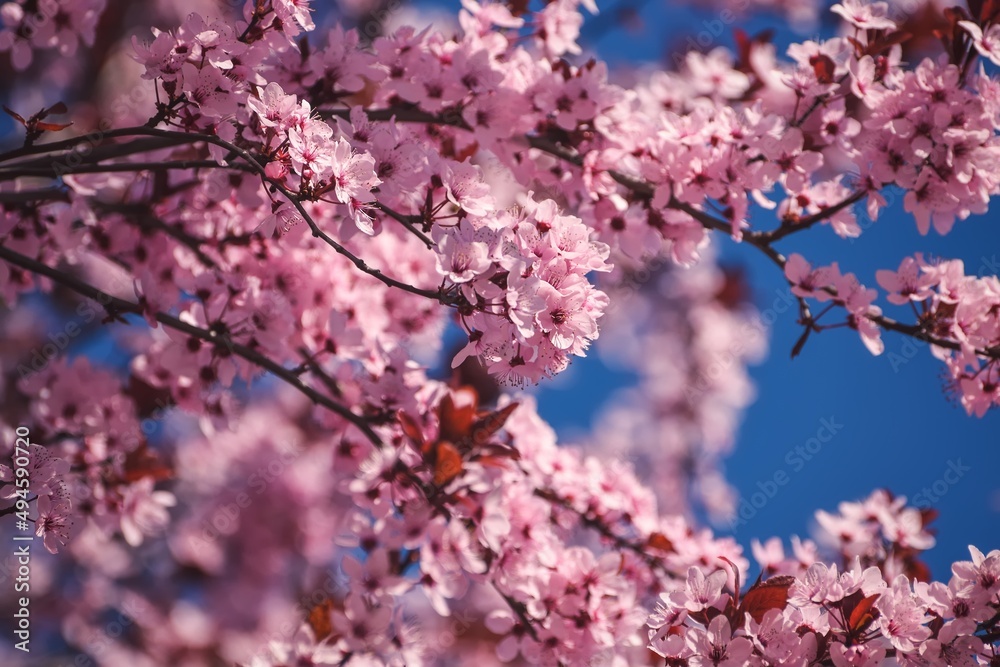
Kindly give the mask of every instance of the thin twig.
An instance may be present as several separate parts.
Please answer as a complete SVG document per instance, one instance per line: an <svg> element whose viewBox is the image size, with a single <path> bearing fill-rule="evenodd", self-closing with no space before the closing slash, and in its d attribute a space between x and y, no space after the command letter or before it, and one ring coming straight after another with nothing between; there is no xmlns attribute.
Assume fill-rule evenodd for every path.
<svg viewBox="0 0 1000 667"><path fill-rule="evenodd" d="M373 207L381 211L402 224L405 228L417 237L429 249L434 247L435 243L417 228L414 223L419 223L423 220L418 216L409 216L399 213L392 209L376 201Z"/></svg>

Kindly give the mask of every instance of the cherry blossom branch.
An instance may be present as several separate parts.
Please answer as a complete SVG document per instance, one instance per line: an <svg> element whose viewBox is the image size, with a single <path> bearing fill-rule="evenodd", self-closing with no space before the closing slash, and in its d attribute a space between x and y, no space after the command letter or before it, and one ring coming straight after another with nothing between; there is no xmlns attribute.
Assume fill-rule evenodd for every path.
<svg viewBox="0 0 1000 667"><path fill-rule="evenodd" d="M267 176L255 156L227 141L212 135L139 127L108 131L101 138L144 136L159 140L156 144L133 142L129 144L108 146L113 154L120 156L183 144L205 142L221 147L244 160L247 167L242 170L254 172L288 200L311 229L312 233L347 258L359 269L387 285L453 306L453 297L444 291L421 289L394 279L373 268L324 232L306 210L299 196L286 188L282 183ZM749 232L743 235L743 240L758 249L783 270L787 260L770 244L791 234L808 228L859 201L866 193L860 190L841 201L801 220L796 225L785 225L769 232ZM471 129L458 113L432 114L416 109L390 109L365 110L372 121L392 120L447 125L464 129ZM956 350L960 348L956 342L940 339L924 332L918 326L902 324L884 316L867 316L881 327L948 349ZM667 206L685 213L709 229L731 234L731 224L672 197ZM584 166L582 156L543 137L525 135L525 141L531 146L578 167ZM89 139L81 137L62 141L25 147L0 155L0 162L26 155L47 153L73 147ZM609 169L608 174L621 185L645 197L653 196L652 184ZM377 204L378 209L402 223L413 224L410 218ZM812 319L805 301L798 297L802 322L811 327ZM322 116L349 118L349 111L338 110L322 110ZM990 349L975 352L991 359L1000 359L1000 350ZM211 167L231 167L212 162ZM145 164L151 168L155 163L130 163ZM16 167L28 166L19 162ZM798 344L793 353L802 347Z"/></svg>
<svg viewBox="0 0 1000 667"><path fill-rule="evenodd" d="M138 136L155 137L168 143L157 144L157 148L204 142L226 149L243 160L247 166L222 165L212 162L201 165L222 168L234 168L255 173L266 183L284 196L310 228L313 236L321 239L338 253L347 258L355 267L389 286L437 301L445 305L454 305L454 296L447 291L423 289L395 279L370 266L366 262L321 230L319 226L305 208L300 197L288 189L279 181L268 176L262 164L248 151L218 137L201 133L183 132L145 127L132 127L106 133L103 138ZM42 153L71 148L84 141L86 137L11 151L0 156L0 162L23 155ZM126 148L119 156L154 150L144 145ZM115 166L119 169L107 169L101 171L129 171L131 163ZM158 163L138 163L150 170ZM31 164L18 163L11 168L20 169Z"/></svg>
<svg viewBox="0 0 1000 667"><path fill-rule="evenodd" d="M354 425L376 446L383 446L382 440L360 416L303 383L295 373L267 357L234 341L227 336L191 325L165 313L157 312L152 315L161 324L209 343L219 348L224 348L265 370L297 389L314 403L332 411ZM114 297L99 289L70 275L4 247L0 247L0 258L12 264L36 274L44 276L82 295L102 303L109 314L130 313L142 316L144 312L142 305ZM539 634L524 605L498 589L497 591L518 617L531 637L538 642ZM435 503L434 495L418 476L407 470L408 478L415 483L429 502ZM320 370L313 357L304 349L300 349L306 364L323 379L333 380ZM0 511L0 517L14 512L14 507ZM334 382L327 385L332 392L340 393ZM437 500L446 516L450 516L450 510Z"/></svg>
<svg viewBox="0 0 1000 667"><path fill-rule="evenodd" d="M868 192L864 190L858 190L843 200L816 213L803 218L794 223L784 224L776 229L769 232L762 232L757 234L757 238L765 239L767 243L772 243L789 235L806 229L843 210L852 206L866 196Z"/></svg>
<svg viewBox="0 0 1000 667"><path fill-rule="evenodd" d="M798 224L783 226L769 232L751 232L744 234L743 240L760 251L783 271L787 262L786 258L772 246L773 242L814 225L861 200L868 192L858 191L839 202L801 220ZM957 342L939 338L925 332L917 325L907 325L881 315L866 315L870 320L882 328L906 335L937 346L952 350L960 350L961 346ZM684 212L707 228L730 234L731 228L729 224L688 204L679 201L672 197L668 207ZM578 155L543 139L529 137L529 144L579 167L583 164L582 158ZM652 185L613 171L608 172L616 182L642 195L652 194ZM793 349L793 356L797 355L812 328L812 318L806 301L801 297L795 296L799 303L802 322L809 328ZM1000 348L975 349L976 354L995 360L1000 359Z"/></svg>
<svg viewBox="0 0 1000 667"><path fill-rule="evenodd" d="M649 553L641 543L631 541L615 532L611 527L598 518L578 510L568 501L549 489L541 488L534 491L534 495L550 503L573 513L579 518L582 525L596 532L613 543L618 549L631 551L644 560L651 570L659 570L666 576L676 575L668 569L665 563L661 558Z"/></svg>
<svg viewBox="0 0 1000 667"><path fill-rule="evenodd" d="M121 214L124 220L142 230L154 230L159 231L179 242L193 252L202 264L210 268L218 268L218 264L202 250L201 246L209 243L208 239L202 239L189 234L177 225L170 225L153 214L148 208L141 206L119 205L106 205L99 202L91 202L96 207Z"/></svg>
<svg viewBox="0 0 1000 667"><path fill-rule="evenodd" d="M399 222L409 231L422 241L429 250L437 245L414 225L423 221L420 216L409 216L402 214L379 202L374 202L373 207Z"/></svg>
<svg viewBox="0 0 1000 667"><path fill-rule="evenodd" d="M364 109L370 121L397 121L450 126L465 130L473 130L455 110L436 115L418 109L396 108ZM858 191L839 203L804 218L794 225L784 226L769 232L749 232L742 238L762 249L764 244L771 243L791 234L808 228L852 205L864 197L866 191ZM584 163L583 156L544 137L531 134L523 136L528 145L581 168ZM709 229L731 234L731 224L672 197L666 207L684 212ZM613 170L607 170L608 175L619 184L645 197L651 197L655 190L650 183ZM345 109L320 109L321 117L350 119L349 111Z"/></svg>
<svg viewBox="0 0 1000 667"><path fill-rule="evenodd" d="M959 352L962 348L960 344L954 341L939 338L927 333L918 325L911 325L899 322L889 317L869 315L869 319L884 329L889 330L909 336L935 346ZM975 354L993 360L1000 360L1000 346L985 349L975 348Z"/></svg>
<svg viewBox="0 0 1000 667"><path fill-rule="evenodd" d="M816 97L811 105L803 114L800 118L796 119L793 117L791 124L790 122L791 127L799 127L808 119L811 114L828 101L833 96L832 92ZM836 82L839 88L849 77L849 72L842 75Z"/></svg>
<svg viewBox="0 0 1000 667"><path fill-rule="evenodd" d="M297 375L277 362L248 347L234 341L228 336L192 325L166 313L156 312L151 316L163 325L204 341L220 349L224 349L269 372L298 390L315 404L322 405L354 425L374 444L381 445L381 440L363 418L302 382ZM0 259L35 274L44 276L82 295L101 303L112 317L123 312L143 316L148 314L140 304L117 298L71 275L4 247L0 246Z"/></svg>
<svg viewBox="0 0 1000 667"><path fill-rule="evenodd" d="M84 144L88 144L87 153L76 153L78 160L88 159L93 162L174 147L182 143L190 143L189 141L179 142L175 139L151 138L131 141L127 143L104 143L109 139L134 137L137 130L152 129L129 127L86 135L82 135L63 140L14 149L0 155L0 163L25 156L40 155L62 151L68 151ZM16 163L16 166L33 166L29 161L25 163Z"/></svg>
<svg viewBox="0 0 1000 667"><path fill-rule="evenodd" d="M333 378L322 369L312 353L308 349L303 346L298 349L299 354L303 359L303 364L312 374L316 376L332 395L339 397L343 396L341 389Z"/></svg>
<svg viewBox="0 0 1000 667"><path fill-rule="evenodd" d="M378 122L392 121L438 125L445 125L471 131L473 128L466 123L458 110L446 110L440 114L429 113L418 108L392 107L377 109L363 109L368 120ZM350 109L318 109L317 113L322 118L339 118L350 121Z"/></svg>
<svg viewBox="0 0 1000 667"><path fill-rule="evenodd" d="M503 592L497 587L495 582L493 582L493 587L517 616L520 622L528 633L537 643L540 639L534 620L528 616L526 606L509 595Z"/></svg>

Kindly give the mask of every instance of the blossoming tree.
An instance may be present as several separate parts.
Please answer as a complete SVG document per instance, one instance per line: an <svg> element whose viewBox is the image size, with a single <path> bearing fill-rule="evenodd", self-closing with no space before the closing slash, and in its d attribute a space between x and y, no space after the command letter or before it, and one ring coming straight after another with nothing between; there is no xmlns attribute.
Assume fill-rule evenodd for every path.
<svg viewBox="0 0 1000 667"><path fill-rule="evenodd" d="M932 1L835 4L839 36L777 50L767 37L736 33L737 49L690 50L668 71L631 73L626 88L577 44L589 1L462 3L454 32L386 24L378 8L345 2L360 29L320 28L310 0L249 0L244 3L134 3L99 0L18 0L0 5L0 49L17 72L5 95L16 136L0 156L0 295L8 308L2 319L3 531L34 536L54 557L35 559L31 587L34 642L73 665L640 665L1000 665L1000 551L972 549L947 580L933 581L919 554L932 546L931 513L882 491L817 517L833 549L808 541L754 540L754 568L738 544L695 525L693 507L731 516L734 498L718 467L750 395L745 366L766 344L736 277L715 264L710 236L768 257L798 303L799 351L816 331L843 326L858 332L860 354L882 354L884 334L928 342L972 420L1000 404L1000 279L967 274L961 262L913 254L875 273L878 288L794 251L800 233L857 237L896 189L921 234L945 234L1000 193L1000 2L976 0L948 9ZM611 412L588 450L561 445L521 389L556 376L591 347L602 327L627 353L643 384L632 399ZM826 10L806 2L734 0L715 4L730 17L766 7L800 20ZM0 646L3 664L27 663L26 645ZM432 379L429 360L443 352L452 379ZM62 318L55 332L41 321L42 304ZM458 332L463 344L449 353L441 341ZM147 28L126 39L137 19Z"/></svg>

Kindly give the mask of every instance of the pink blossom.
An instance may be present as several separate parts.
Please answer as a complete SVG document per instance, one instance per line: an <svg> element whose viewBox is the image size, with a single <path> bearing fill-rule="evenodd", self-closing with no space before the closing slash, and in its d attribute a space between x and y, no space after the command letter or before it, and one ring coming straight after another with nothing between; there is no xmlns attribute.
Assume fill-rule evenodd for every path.
<svg viewBox="0 0 1000 667"><path fill-rule="evenodd" d="M989 26L985 33L979 25L970 21L959 21L957 25L963 28L972 38L973 44L977 51L984 57L988 59L995 65L1000 65L1000 25L994 24Z"/></svg>
<svg viewBox="0 0 1000 667"><path fill-rule="evenodd" d="M359 202L366 203L373 200L371 190L381 182L374 172L375 162L373 157L366 153L354 153L349 143L341 137L332 145L330 171L337 199L343 203Z"/></svg>
<svg viewBox="0 0 1000 667"><path fill-rule="evenodd" d="M994 600L997 593L1000 593L1000 550L995 550L984 556L976 547L970 545L969 550L973 560L956 562L952 567L952 571L955 577L964 583L971 584L973 596L981 600Z"/></svg>
<svg viewBox="0 0 1000 667"><path fill-rule="evenodd" d="M928 638L931 632L924 624L928 619L920 607L918 600L911 590L911 584L905 576L899 575L893 581L892 585L875 603L881 614L877 622L884 636L888 637L895 648L900 651L914 651L922 641Z"/></svg>
<svg viewBox="0 0 1000 667"><path fill-rule="evenodd" d="M857 28L863 30L895 30L896 23L887 16L889 6L887 2L876 2L868 3L861 0L844 0L839 4L834 5L830 11L841 16L846 21Z"/></svg>
<svg viewBox="0 0 1000 667"><path fill-rule="evenodd" d="M897 305L902 305L910 301L924 301L932 295L931 289L936 283L932 276L922 271L923 261L921 256L917 254L916 258L908 257L903 259L897 271L881 270L877 271L876 276L880 286L889 291L888 300Z"/></svg>
<svg viewBox="0 0 1000 667"><path fill-rule="evenodd" d="M820 289L826 287L831 281L835 267L812 269L811 265L799 254L793 254L788 257L785 269L786 277L792 285L791 292L799 297L814 297L822 301L828 299L829 295Z"/></svg>
<svg viewBox="0 0 1000 667"><path fill-rule="evenodd" d="M577 9L574 0L556 0L545 7L540 14L541 21L544 37L538 37L543 47L549 55L558 57L566 53L579 54L581 50L576 41L584 19Z"/></svg>
<svg viewBox="0 0 1000 667"><path fill-rule="evenodd" d="M146 536L155 534L163 529L169 521L169 515L166 508L174 506L177 498L169 491L153 491L154 479L146 477L126 488L122 496L120 508L120 528L127 543L133 547L141 544Z"/></svg>
<svg viewBox="0 0 1000 667"><path fill-rule="evenodd" d="M728 621L722 616L718 616L711 621L706 632L699 633L694 637L689 637L689 645L693 652L688 663L694 667L737 667L745 664L752 651L752 643L744 637L733 637Z"/></svg>
<svg viewBox="0 0 1000 667"><path fill-rule="evenodd" d="M700 568L691 567L688 571L685 591L670 598L676 602L683 602L685 608L690 612L697 612L714 605L720 597L727 578L725 570L716 570L706 577Z"/></svg>
<svg viewBox="0 0 1000 667"><path fill-rule="evenodd" d="M250 95L248 99L247 106L257 114L262 125L275 128L280 131L286 128L297 106L297 101L295 95L285 95L280 85L273 82L268 84L258 96Z"/></svg>
<svg viewBox="0 0 1000 667"><path fill-rule="evenodd" d="M53 501L53 496L41 495L38 498L38 515L35 521L35 535L43 538L44 547L51 553L56 554L61 546L65 546L70 538L70 532L73 525L71 504L61 497Z"/></svg>

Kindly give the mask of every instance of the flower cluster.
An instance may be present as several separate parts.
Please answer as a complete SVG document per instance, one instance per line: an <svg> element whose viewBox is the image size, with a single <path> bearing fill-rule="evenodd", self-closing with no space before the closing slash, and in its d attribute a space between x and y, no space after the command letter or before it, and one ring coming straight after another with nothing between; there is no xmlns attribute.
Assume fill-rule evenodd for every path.
<svg viewBox="0 0 1000 667"><path fill-rule="evenodd" d="M19 390L36 398L32 404L37 436L48 442L62 442L58 456L53 456L53 449L32 445L29 476L32 492L38 494L38 517L35 521L36 533L50 552L55 553L70 541L72 528L79 520L98 527L108 536L120 532L126 542L133 546L141 545L145 536L158 533L169 521L166 508L176 504L172 492L153 489L156 482L170 476L170 471L148 447L136 405L123 391L121 384L112 374L92 366L85 357L79 357L71 365L59 359L40 372L27 375L20 383ZM0 465L0 480L13 481L11 469Z"/></svg>
<svg viewBox="0 0 1000 667"><path fill-rule="evenodd" d="M650 648L672 665L796 665L821 664L842 667L853 665L914 664L925 665L984 664L990 660L1000 598L1000 550L986 555L970 546L972 561L955 562L949 583L928 582L925 569L915 555L934 543L925 526L929 515L905 507L905 499L878 492L862 503L842 503L839 516L821 512L817 515L824 530L838 544L844 567L813 560L816 554L798 542L799 556L785 560L779 540L755 550L762 566L771 576L761 577L744 592L738 585L726 591L726 562L713 570L689 569L686 582L662 594L656 611L649 619Z"/></svg>
<svg viewBox="0 0 1000 667"><path fill-rule="evenodd" d="M570 355L582 356L598 334L597 321L608 303L607 296L585 279L588 272L610 270L607 245L589 240L589 231L579 218L561 214L552 199L538 202L528 199L522 210L502 212L486 220L472 216L439 234L439 271L460 287L471 307L462 316L462 325L469 333L470 343L452 360L455 367L470 354L478 354L502 384L519 386L555 375L568 365Z"/></svg>
<svg viewBox="0 0 1000 667"><path fill-rule="evenodd" d="M863 286L852 273L842 274L836 263L831 265L814 269L801 255L794 254L789 257L785 267L785 275L791 286L791 292L799 298L811 298L843 307L848 312L846 324L859 332L862 341L871 353L877 355L884 351L884 344L881 338L881 331L873 319L879 317L882 312L880 307L872 305L877 295L877 291ZM816 317L810 324L815 327Z"/></svg>
<svg viewBox="0 0 1000 667"><path fill-rule="evenodd" d="M106 0L43 0L39 1L17 0L3 3L0 8L0 53L9 51L12 64L15 70L25 70L33 63L35 50L57 49L60 56L69 58L77 54L81 40L87 47L94 43L97 24L106 4Z"/></svg>
<svg viewBox="0 0 1000 667"><path fill-rule="evenodd" d="M897 271L882 270L877 273L878 283L889 292L888 301L897 304L911 303L920 305L919 329L940 340L949 341L950 345L935 345L931 348L935 356L945 362L955 390L967 412L982 417L990 407L1000 404L1000 361L984 354L1000 345L1000 283L996 276L979 277L967 275L962 260L930 261L919 255L903 259Z"/></svg>

